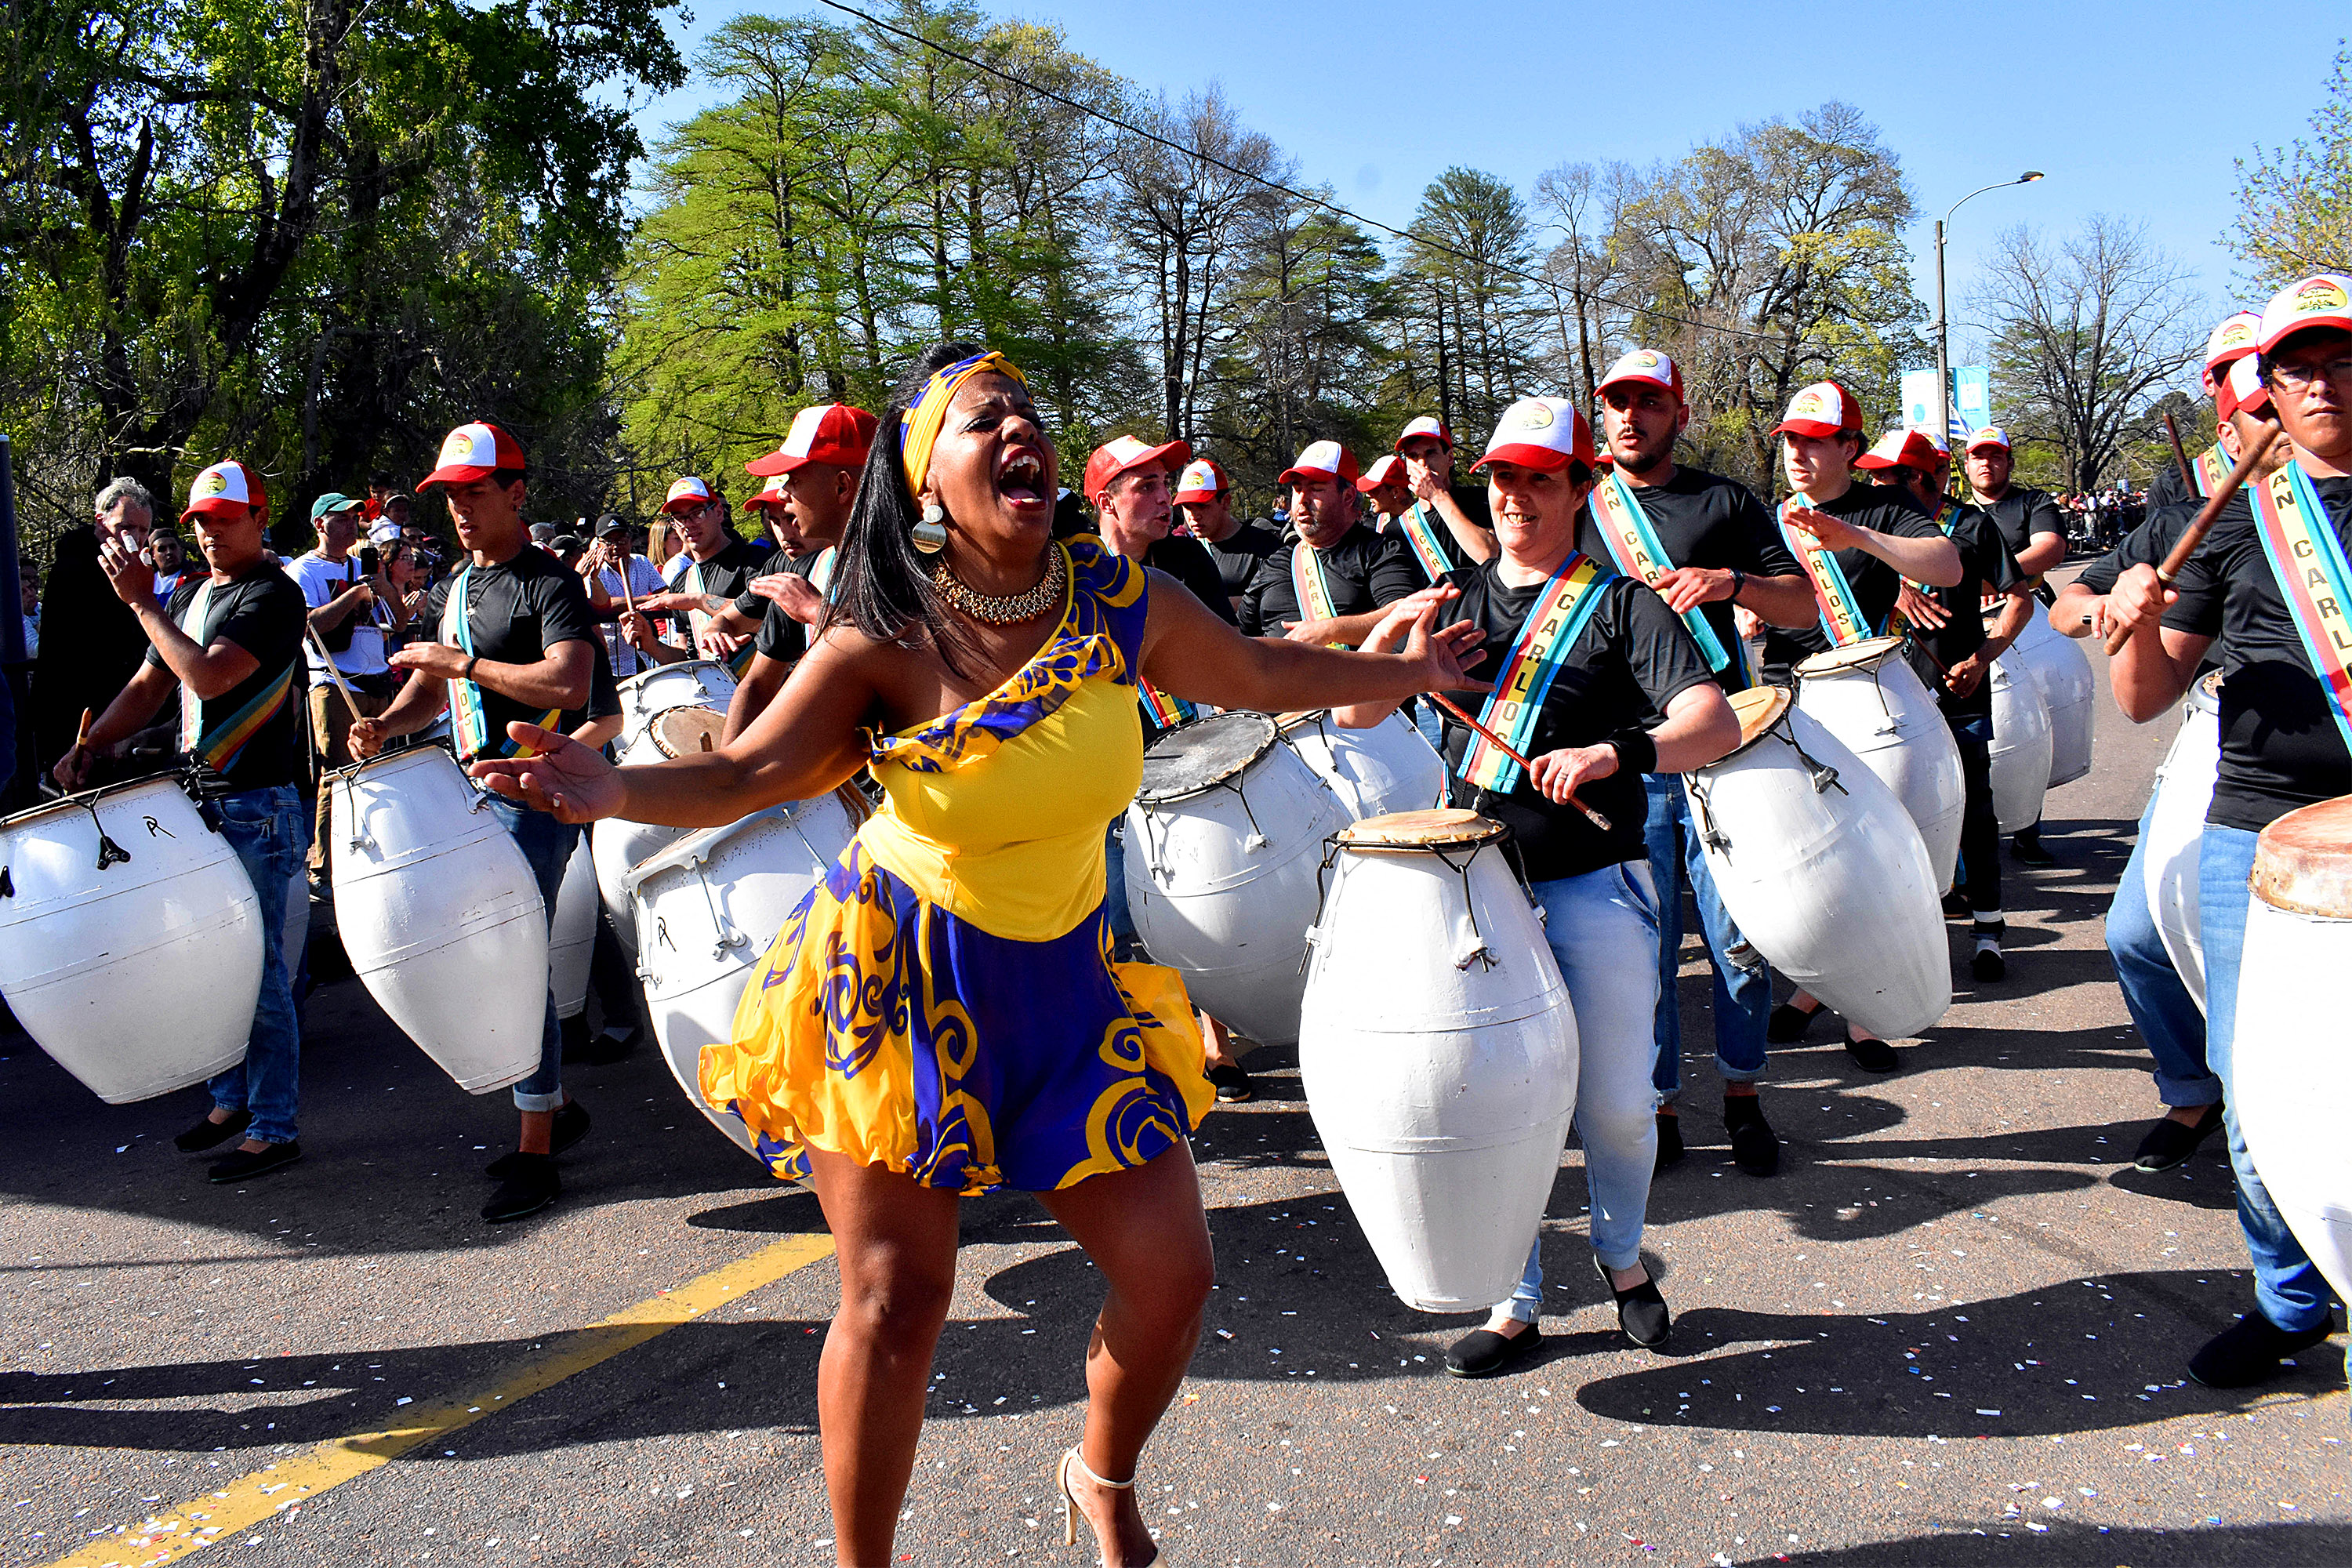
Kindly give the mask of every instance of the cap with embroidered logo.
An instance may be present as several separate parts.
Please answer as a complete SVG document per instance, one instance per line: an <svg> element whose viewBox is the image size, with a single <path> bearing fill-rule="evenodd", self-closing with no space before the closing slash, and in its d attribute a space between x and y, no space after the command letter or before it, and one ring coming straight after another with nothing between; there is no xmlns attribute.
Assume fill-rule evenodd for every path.
<svg viewBox="0 0 2352 1568"><path fill-rule="evenodd" d="M787 498L783 487L783 477L780 474L772 477L761 489L744 503L748 509L780 508L787 505Z"/></svg>
<svg viewBox="0 0 2352 1568"><path fill-rule="evenodd" d="M863 467L867 458L878 424L875 416L861 408L840 403L808 406L798 411L783 441L775 451L744 464L748 474L769 477L788 473L809 462L848 468Z"/></svg>
<svg viewBox="0 0 2352 1568"><path fill-rule="evenodd" d="M1393 444L1392 450L1401 454L1405 441L1420 438L1428 438L1436 440L1451 451L1454 446L1449 428L1435 416L1423 416L1410 420Z"/></svg>
<svg viewBox="0 0 2352 1568"><path fill-rule="evenodd" d="M1229 482L1223 469L1213 459L1194 457L1181 471L1172 499L1178 505L1211 500L1226 493Z"/></svg>
<svg viewBox="0 0 2352 1568"><path fill-rule="evenodd" d="M440 485L470 483L487 478L499 469L522 470L527 465L523 449L512 437L493 424L476 421L455 428L444 438L435 469L420 483L419 489Z"/></svg>
<svg viewBox="0 0 2352 1568"><path fill-rule="evenodd" d="M1098 447L1089 458L1084 473L1085 497L1090 501L1102 493L1112 479L1131 470L1155 467L1173 473L1191 459L1190 445L1179 439L1153 446L1124 434Z"/></svg>
<svg viewBox="0 0 2352 1568"><path fill-rule="evenodd" d="M1616 384L1632 383L1654 385L1669 390L1679 402L1684 396L1684 387L1678 366L1666 355L1654 350L1635 349L1620 357L1610 368L1595 388L1596 396Z"/></svg>
<svg viewBox="0 0 2352 1568"><path fill-rule="evenodd" d="M1594 467L1594 448L1590 422L1566 399L1554 396L1534 396L1518 399L1504 411L1481 458L1473 466L1474 470L1499 461L1548 472L1560 471L1580 461L1589 468Z"/></svg>
<svg viewBox="0 0 2352 1568"><path fill-rule="evenodd" d="M1295 462L1277 476L1277 482L1286 486L1338 479L1352 485L1360 473L1356 458L1341 443L1328 439L1312 442L1300 451Z"/></svg>
<svg viewBox="0 0 2352 1568"><path fill-rule="evenodd" d="M1972 453L1984 448L1998 447L2005 451L2011 450L2011 443L2004 430L1998 426L1987 426L1971 433L1966 445L1966 451Z"/></svg>
<svg viewBox="0 0 2352 1568"><path fill-rule="evenodd" d="M1859 433L1863 427L1861 411L1852 395L1836 381L1823 381L1803 387L1792 396L1782 420L1773 428L1772 435L1794 434L1814 438L1828 438L1847 431Z"/></svg>
<svg viewBox="0 0 2352 1568"><path fill-rule="evenodd" d="M712 500L712 493L708 484L698 477L688 476L675 480L669 488L660 511L672 514L698 510Z"/></svg>
<svg viewBox="0 0 2352 1568"><path fill-rule="evenodd" d="M226 514L246 506L267 507L266 489L259 476L243 463L232 460L214 464L199 471L192 481L184 517L195 514Z"/></svg>
<svg viewBox="0 0 2352 1568"><path fill-rule="evenodd" d="M2240 310L2228 317L2215 328L2210 336L2205 353L2202 380L2205 390L2210 393L2217 389L2223 367L2240 358L2256 353L2263 318L2254 311Z"/></svg>
<svg viewBox="0 0 2352 1568"><path fill-rule="evenodd" d="M2274 354L2287 337L2303 331L2324 328L2352 332L2352 279L2338 273L2318 273L2296 281L2274 295L2262 313L2258 337L2259 351L2265 355Z"/></svg>

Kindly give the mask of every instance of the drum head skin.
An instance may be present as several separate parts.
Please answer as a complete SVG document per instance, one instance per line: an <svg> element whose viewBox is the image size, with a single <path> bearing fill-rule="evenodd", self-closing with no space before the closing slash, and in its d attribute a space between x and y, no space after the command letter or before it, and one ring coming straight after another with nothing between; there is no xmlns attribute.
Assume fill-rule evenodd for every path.
<svg viewBox="0 0 2352 1568"><path fill-rule="evenodd" d="M1274 746L1278 732L1275 719L1253 711L1229 711L1168 731L1146 750L1138 800L1149 804L1195 795L1237 776Z"/></svg>
<svg viewBox="0 0 2352 1568"><path fill-rule="evenodd" d="M1487 843L1501 838L1507 830L1502 823L1465 808L1439 808L1381 816L1358 821L1336 836L1338 843L1354 849L1381 851L1423 851Z"/></svg>
<svg viewBox="0 0 2352 1568"><path fill-rule="evenodd" d="M2352 919L2352 795L2299 808L2275 820L2260 834L2250 884L2254 896L2283 910L2337 920Z"/></svg>
<svg viewBox="0 0 2352 1568"><path fill-rule="evenodd" d="M1795 667L1800 677L1812 677L1875 667L1888 658L1899 654L1905 639L1894 637L1881 637L1868 639L1807 658Z"/></svg>
<svg viewBox="0 0 2352 1568"><path fill-rule="evenodd" d="M1732 694L1727 699L1740 724L1740 744L1726 756L1737 756L1752 746L1781 721L1791 705L1794 694L1786 687L1762 685Z"/></svg>
<svg viewBox="0 0 2352 1568"><path fill-rule="evenodd" d="M717 749L725 723L725 715L710 707L690 706L667 710L656 717L647 728L655 746L667 759Z"/></svg>

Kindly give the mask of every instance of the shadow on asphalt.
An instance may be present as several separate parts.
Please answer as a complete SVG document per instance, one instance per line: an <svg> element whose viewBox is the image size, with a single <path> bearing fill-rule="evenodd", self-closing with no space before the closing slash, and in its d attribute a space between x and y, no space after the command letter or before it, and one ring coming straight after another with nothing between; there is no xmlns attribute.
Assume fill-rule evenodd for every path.
<svg viewBox="0 0 2352 1568"><path fill-rule="evenodd" d="M1952 1529L1935 1534L1827 1552L1803 1551L1745 1560L1753 1563L1793 1564L1798 1568L1981 1568L1985 1563L2076 1565L2128 1562L2137 1568L2210 1568L2218 1563L2248 1568L2268 1565L2352 1563L2352 1526L2317 1522L2258 1526L2210 1526L2179 1531L2121 1528L2104 1530L2066 1521L2052 1521L2045 1532L2031 1532L2014 1520L1976 1530Z"/></svg>

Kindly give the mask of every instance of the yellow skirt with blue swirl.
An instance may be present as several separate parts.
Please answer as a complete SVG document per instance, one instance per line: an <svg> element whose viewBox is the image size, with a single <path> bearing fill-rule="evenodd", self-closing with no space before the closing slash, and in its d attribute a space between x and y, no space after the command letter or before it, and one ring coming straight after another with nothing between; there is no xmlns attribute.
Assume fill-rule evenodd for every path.
<svg viewBox="0 0 2352 1568"><path fill-rule="evenodd" d="M1179 975L1162 966L1114 963L1103 910L1055 940L1031 942L995 936L929 902L873 858L860 841L795 910L745 989L730 1045L706 1047L699 1075L706 1100L740 1114L778 1176L805 1176L810 1147L902 1171L924 1184L974 1194L1002 1186L1043 1192L1148 1162L1188 1135L1214 1100L1202 1074L1203 1046Z"/></svg>

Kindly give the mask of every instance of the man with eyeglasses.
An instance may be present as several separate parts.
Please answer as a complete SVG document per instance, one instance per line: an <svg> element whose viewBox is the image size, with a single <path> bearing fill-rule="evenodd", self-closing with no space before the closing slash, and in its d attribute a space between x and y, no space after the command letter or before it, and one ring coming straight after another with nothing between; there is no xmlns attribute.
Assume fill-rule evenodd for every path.
<svg viewBox="0 0 2352 1568"><path fill-rule="evenodd" d="M2144 723L2180 700L2217 637L2221 639L2221 759L2200 847L2199 911L2207 976L2207 1063L2222 1082L2223 1126L2238 1188L2238 1213L2255 1269L2255 1310L2201 1347L2188 1363L2190 1375L2211 1387L2243 1387L2276 1375L2282 1360L2326 1342L2331 1330L2332 1291L2283 1218L2249 1152L2236 1110L2236 1010L2257 835L2289 810L2352 794L2352 699L2347 699L2346 605L2338 595L2308 590L2312 574L2344 581L2352 557L2352 276L2319 273L2287 286L2264 307L2258 336L2258 365L2294 458L2239 492L2168 592L2146 563L2125 571L2105 601L2110 622L2135 631L2109 665L2116 699L2128 718ZM2277 1042L2247 1040L2249 1050L2275 1049Z"/></svg>
<svg viewBox="0 0 2352 1568"><path fill-rule="evenodd" d="M642 602L639 614L624 613L621 625L626 639L651 661L667 664L699 658L727 662L737 674L751 660L751 637L713 626L714 619L747 591L751 578L774 569L769 564L775 552L751 543L733 531L729 503L698 477L688 476L673 482L661 511L677 526L684 547L663 570L668 589ZM681 647L656 639L646 614L685 611L691 630L690 646Z"/></svg>

